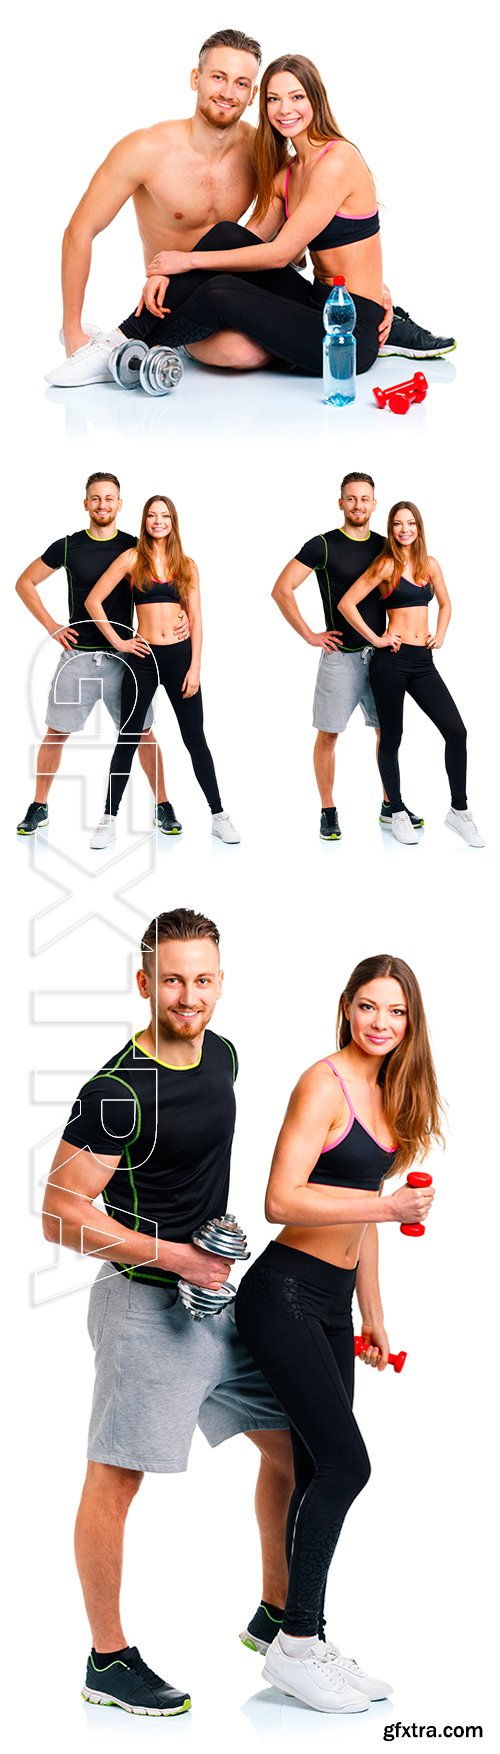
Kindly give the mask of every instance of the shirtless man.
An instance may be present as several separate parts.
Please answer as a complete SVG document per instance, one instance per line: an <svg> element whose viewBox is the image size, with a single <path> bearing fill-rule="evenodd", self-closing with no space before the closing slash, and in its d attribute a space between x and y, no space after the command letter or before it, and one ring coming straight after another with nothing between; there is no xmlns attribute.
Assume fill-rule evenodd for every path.
<svg viewBox="0 0 500 1754"><path fill-rule="evenodd" d="M209 227L222 220L239 220L255 198L256 182L250 155L254 130L242 117L255 98L262 53L258 43L240 31L218 31L202 45L198 66L191 72L190 83L198 98L193 118L164 122L132 133L117 144L93 178L64 233L62 263L63 332L67 358L79 351L79 362L90 374L76 377L62 369L47 374L50 383L92 382L108 375L100 367L98 339L82 322L82 312L94 238L109 225L128 199L133 199L146 267L160 248L193 248ZM192 355L207 364L250 366L262 350L242 334L221 334L188 348Z"/></svg>
<svg viewBox="0 0 500 1754"><path fill-rule="evenodd" d="M117 345L126 338L118 329L106 336L82 322L83 301L90 270L93 239L108 226L130 197L134 203L146 268L159 249L192 249L212 226L221 221L239 221L255 199L256 183L252 160L253 127L243 120L244 112L255 100L262 53L258 42L238 30L217 31L202 44L198 63L189 80L197 99L194 116L138 130L118 143L97 171L69 223L64 236L62 265L63 331L67 359L47 373L46 381L51 385L71 387L109 380L108 361L110 345ZM202 364L247 369L262 365L263 349L245 334L227 330L190 345L186 350ZM387 351L423 358L442 350L436 339L397 308L394 316L390 293L384 288L385 318L379 330L380 345Z"/></svg>

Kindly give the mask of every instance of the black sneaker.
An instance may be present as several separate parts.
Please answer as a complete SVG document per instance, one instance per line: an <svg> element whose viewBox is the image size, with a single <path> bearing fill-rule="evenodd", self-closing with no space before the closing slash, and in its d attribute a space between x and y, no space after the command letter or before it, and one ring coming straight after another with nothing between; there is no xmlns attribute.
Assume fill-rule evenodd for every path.
<svg viewBox="0 0 500 1754"><path fill-rule="evenodd" d="M162 833L169 835L177 835L182 833L182 826L176 817L174 809L170 802L164 802L157 805L155 812L154 820L156 826L160 827Z"/></svg>
<svg viewBox="0 0 500 1754"><path fill-rule="evenodd" d="M246 1628L239 1635L243 1645L250 1650L266 1654L270 1644L277 1635L282 1625L284 1611L276 1607L267 1605L261 1602L256 1612Z"/></svg>
<svg viewBox="0 0 500 1754"><path fill-rule="evenodd" d="M85 1685L82 1689L82 1696L87 1702L107 1706L117 1706L132 1714L158 1717L177 1715L188 1711L192 1705L190 1696L175 1689L152 1671L141 1658L137 1647L132 1647L126 1651L126 1659L117 1659L99 1669L98 1664L91 1653L88 1661Z"/></svg>
<svg viewBox="0 0 500 1754"><path fill-rule="evenodd" d="M389 802L383 801L379 817L379 823L384 827L392 828L392 810ZM414 814L403 804L402 808L406 812L410 819L412 826L417 829L424 829L424 819L419 815Z"/></svg>
<svg viewBox="0 0 500 1754"><path fill-rule="evenodd" d="M342 837L337 810L333 807L329 807L321 810L320 829L320 838L324 840L340 841Z"/></svg>
<svg viewBox="0 0 500 1754"><path fill-rule="evenodd" d="M17 826L17 835L32 835L40 828L48 824L48 805L32 802L29 806L24 818Z"/></svg>
<svg viewBox="0 0 500 1754"><path fill-rule="evenodd" d="M436 337L415 322L401 307L395 306L392 326L387 340L380 350L378 357L390 357L398 355L409 358L420 359L439 357L454 350L457 344L454 338Z"/></svg>

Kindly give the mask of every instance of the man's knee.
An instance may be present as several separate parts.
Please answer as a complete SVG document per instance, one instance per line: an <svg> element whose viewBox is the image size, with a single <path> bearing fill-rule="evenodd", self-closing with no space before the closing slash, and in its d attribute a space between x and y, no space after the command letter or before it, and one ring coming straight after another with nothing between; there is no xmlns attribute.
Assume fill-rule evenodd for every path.
<svg viewBox="0 0 500 1754"><path fill-rule="evenodd" d="M45 742L49 740L54 743L59 743L63 744L67 740L71 733L68 731L57 730L50 726L47 726L44 739Z"/></svg>
<svg viewBox="0 0 500 1754"><path fill-rule="evenodd" d="M118 1507L130 1504L137 1493L143 1479L143 1473L139 1471L88 1461L86 1484L101 1497Z"/></svg>
<svg viewBox="0 0 500 1754"><path fill-rule="evenodd" d="M194 251L203 251L208 247L221 250L233 247L245 247L252 242L252 235L236 222L222 221L214 225L198 242L194 247Z"/></svg>
<svg viewBox="0 0 500 1754"><path fill-rule="evenodd" d="M317 732L316 746L319 752L327 753L333 751L336 745L339 733L320 730Z"/></svg>
<svg viewBox="0 0 500 1754"><path fill-rule="evenodd" d="M261 1429L246 1434L258 1449L263 1462L273 1469L274 1473L293 1485L293 1457L290 1433L288 1429L279 1430L269 1429Z"/></svg>
<svg viewBox="0 0 500 1754"><path fill-rule="evenodd" d="M204 341L188 345L186 351L201 363L231 369L247 370L258 369L269 362L270 357L264 348L249 337L236 331L222 329ZM214 289L213 298L214 310L218 289Z"/></svg>

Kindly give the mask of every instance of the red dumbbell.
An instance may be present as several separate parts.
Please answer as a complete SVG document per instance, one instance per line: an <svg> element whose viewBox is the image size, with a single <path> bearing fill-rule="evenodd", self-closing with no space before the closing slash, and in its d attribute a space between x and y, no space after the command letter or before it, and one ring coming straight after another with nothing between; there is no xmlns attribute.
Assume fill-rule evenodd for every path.
<svg viewBox="0 0 500 1754"><path fill-rule="evenodd" d="M432 1183L432 1176L424 1172L410 1172L407 1178L407 1185L413 1188L421 1188L430 1186ZM425 1234L425 1227L422 1223L400 1224L400 1230L403 1235L413 1237L419 1237Z"/></svg>
<svg viewBox="0 0 500 1754"><path fill-rule="evenodd" d="M411 379L401 384L389 386L385 389L377 387L372 390L378 405L381 409L388 405L391 411L398 414L403 414L407 412L411 402L421 403L427 395L428 384L423 372L417 371Z"/></svg>
<svg viewBox="0 0 500 1754"><path fill-rule="evenodd" d="M396 1355L389 1353L388 1362L394 1369L396 1374L400 1374L407 1358L407 1352L401 1351ZM361 1336L355 1336L354 1341L354 1351L355 1357L369 1349L369 1343Z"/></svg>

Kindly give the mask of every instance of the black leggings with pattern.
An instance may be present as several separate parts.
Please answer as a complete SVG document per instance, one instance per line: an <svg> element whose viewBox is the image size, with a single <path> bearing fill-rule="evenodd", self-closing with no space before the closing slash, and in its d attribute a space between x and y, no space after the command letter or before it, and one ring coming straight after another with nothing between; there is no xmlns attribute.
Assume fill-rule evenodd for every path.
<svg viewBox="0 0 500 1754"><path fill-rule="evenodd" d="M238 1331L289 1417L294 1457L295 1487L288 1516L287 1547L289 1586L282 1630L293 1637L321 1634L328 1571L347 1510L369 1480L370 1462L352 1410L354 1379L354 1354L351 1304L356 1274L273 1241L245 1275L236 1294L235 1317Z"/></svg>
<svg viewBox="0 0 500 1754"><path fill-rule="evenodd" d="M159 319L144 309L138 318L133 313L119 324L120 330L129 338L141 338L150 347L160 344L173 347L198 341L222 330L234 330L249 336L286 370L316 377L322 376L323 307L331 289L317 280L311 282L291 265L284 268L253 272L249 270L235 274L210 270L194 270L170 278L165 301L171 313ZM374 364L379 350L378 327L384 315L383 307L359 294L353 295L356 311L357 374L363 374ZM244 228L231 222L217 224L196 246L195 250L227 250L257 246L261 240Z"/></svg>

